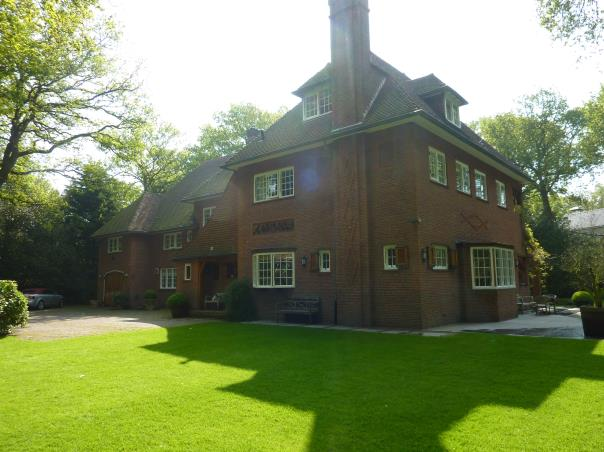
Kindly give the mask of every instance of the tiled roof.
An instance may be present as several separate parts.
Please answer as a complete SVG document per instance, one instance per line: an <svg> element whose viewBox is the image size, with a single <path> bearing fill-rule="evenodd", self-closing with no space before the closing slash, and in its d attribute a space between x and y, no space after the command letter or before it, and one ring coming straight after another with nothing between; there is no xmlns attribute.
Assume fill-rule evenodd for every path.
<svg viewBox="0 0 604 452"><path fill-rule="evenodd" d="M217 195L224 192L232 173L220 167L227 161L225 157L204 162L197 168L163 194L156 194L146 193L133 203L121 211L92 235L96 237L122 233L143 232L157 232L193 226L193 206L188 200Z"/></svg>
<svg viewBox="0 0 604 452"><path fill-rule="evenodd" d="M465 102L463 98L432 74L412 80L404 74L378 57L372 54L371 61L374 70L372 76L376 95L362 123L348 130L361 130L381 124L386 124L413 115L423 115L438 125L507 167L514 172L526 179L527 177L520 168L492 147L463 123L461 129L450 123L443 117L434 111L422 97L439 89L448 89ZM239 152L228 160L227 167L262 158L270 158L271 154L309 145L337 137L339 131L333 129L330 114L304 121L302 117L302 103L299 103L266 131L264 140L248 144ZM328 79L331 65L327 65L300 88L296 92Z"/></svg>
<svg viewBox="0 0 604 452"><path fill-rule="evenodd" d="M301 95L307 90L312 87L320 84L329 81L330 77L331 63L328 63L327 65L313 76L295 91L292 93L296 95Z"/></svg>
<svg viewBox="0 0 604 452"><path fill-rule="evenodd" d="M581 211L571 212L568 216L569 225L571 229L580 230L593 229L600 228L604 228L604 208L602 209L597 209L589 211Z"/></svg>

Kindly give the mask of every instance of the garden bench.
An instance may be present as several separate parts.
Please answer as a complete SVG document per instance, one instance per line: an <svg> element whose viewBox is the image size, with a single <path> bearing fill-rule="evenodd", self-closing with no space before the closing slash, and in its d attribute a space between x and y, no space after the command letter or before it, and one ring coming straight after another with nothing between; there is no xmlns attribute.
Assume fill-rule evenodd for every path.
<svg viewBox="0 0 604 452"><path fill-rule="evenodd" d="M527 311L534 310L536 305L533 296L519 296L521 295L517 296L517 303L518 309L520 313L523 313Z"/></svg>
<svg viewBox="0 0 604 452"><path fill-rule="evenodd" d="M321 302L320 297L314 296L293 296L284 301L280 301L276 303L277 322L280 322L282 317L288 314L304 315L308 316L309 323L312 323L313 317L320 312L320 306Z"/></svg>

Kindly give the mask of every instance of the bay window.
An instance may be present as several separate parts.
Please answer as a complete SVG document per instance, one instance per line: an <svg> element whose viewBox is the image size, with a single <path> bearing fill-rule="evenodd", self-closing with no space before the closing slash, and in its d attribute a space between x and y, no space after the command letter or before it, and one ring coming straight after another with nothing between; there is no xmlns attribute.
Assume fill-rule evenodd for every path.
<svg viewBox="0 0 604 452"><path fill-rule="evenodd" d="M472 281L472 285L474 289L485 289L516 288L514 249L496 247L473 247L470 249L471 255Z"/></svg>

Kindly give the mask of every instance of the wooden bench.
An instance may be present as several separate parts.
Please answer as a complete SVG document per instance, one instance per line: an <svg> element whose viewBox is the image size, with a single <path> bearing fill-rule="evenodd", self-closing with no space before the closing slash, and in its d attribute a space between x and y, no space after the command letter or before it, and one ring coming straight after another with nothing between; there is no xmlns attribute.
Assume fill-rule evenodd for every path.
<svg viewBox="0 0 604 452"><path fill-rule="evenodd" d="M290 314L303 315L308 316L309 323L312 323L313 317L320 312L320 306L321 302L320 297L312 296L293 296L284 301L280 301L276 303L277 322L280 322L285 315Z"/></svg>

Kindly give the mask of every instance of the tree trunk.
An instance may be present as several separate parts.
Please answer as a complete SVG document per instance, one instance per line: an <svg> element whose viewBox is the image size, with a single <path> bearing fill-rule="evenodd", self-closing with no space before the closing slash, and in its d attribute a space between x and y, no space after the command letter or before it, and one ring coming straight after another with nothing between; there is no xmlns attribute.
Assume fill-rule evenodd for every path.
<svg viewBox="0 0 604 452"><path fill-rule="evenodd" d="M543 206L543 214L544 218L550 221L554 221L555 220L555 216L552 210L549 198L549 194L547 190L543 189L539 189L539 193Z"/></svg>

